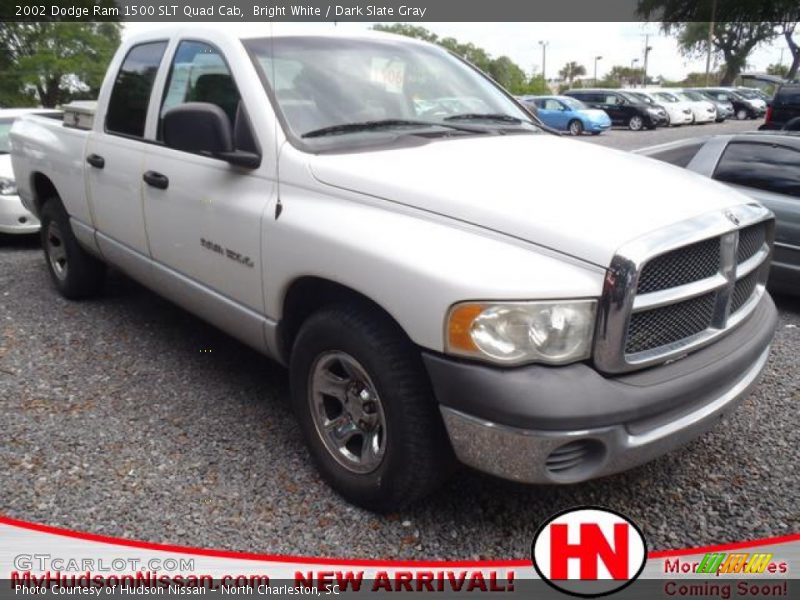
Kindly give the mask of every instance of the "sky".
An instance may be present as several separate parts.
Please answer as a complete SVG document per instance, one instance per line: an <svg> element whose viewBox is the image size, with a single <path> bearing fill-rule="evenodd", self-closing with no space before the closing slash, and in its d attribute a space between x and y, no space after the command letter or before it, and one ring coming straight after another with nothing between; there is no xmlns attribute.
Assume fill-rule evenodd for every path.
<svg viewBox="0 0 800 600"><path fill-rule="evenodd" d="M542 51L539 41L546 41L546 76L553 79L566 62L575 61L585 66L589 77L593 76L594 56L603 56L598 62L598 77L602 78L604 73L614 65L633 65L632 61L638 58L637 68L642 66L646 35L650 35L648 43L652 48L648 58L648 74L674 80L683 79L688 72L705 72L705 57L692 60L681 56L675 40L660 33L658 24L652 23L416 23L443 37L454 37L463 42L471 42L483 48L493 56L507 55L528 73L542 73ZM771 43L758 48L750 55L747 70L763 72L769 64L779 62L786 43L782 36ZM374 24L346 22L336 25L332 23L318 23L298 25L289 23L276 24L276 28L333 29L356 32L370 28ZM245 23L206 23L202 24L238 32L270 31L267 23ZM125 34L173 26L180 24L132 22L125 24ZM783 56L783 63L789 65L790 55L787 48Z"/></svg>

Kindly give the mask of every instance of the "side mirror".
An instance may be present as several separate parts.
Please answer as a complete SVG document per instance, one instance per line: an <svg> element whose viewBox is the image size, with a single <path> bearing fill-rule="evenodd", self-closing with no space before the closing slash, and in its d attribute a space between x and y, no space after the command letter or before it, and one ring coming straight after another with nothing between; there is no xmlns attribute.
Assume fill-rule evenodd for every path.
<svg viewBox="0 0 800 600"><path fill-rule="evenodd" d="M227 115L219 106L210 103L193 102L180 105L168 110L163 117L163 139L168 147L183 151L211 156L245 168L256 168L260 165L261 157L255 153L236 150L234 145L232 128Z"/></svg>

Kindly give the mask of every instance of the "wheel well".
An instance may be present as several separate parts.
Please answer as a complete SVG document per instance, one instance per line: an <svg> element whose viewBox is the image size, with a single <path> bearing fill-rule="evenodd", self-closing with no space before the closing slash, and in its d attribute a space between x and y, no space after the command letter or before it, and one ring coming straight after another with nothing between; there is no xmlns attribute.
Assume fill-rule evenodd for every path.
<svg viewBox="0 0 800 600"><path fill-rule="evenodd" d="M400 331L404 333L403 329L387 311L373 300L361 293L346 286L326 279L308 276L297 279L290 286L284 298L282 316L278 326L278 341L280 357L284 362L288 364L294 341L303 323L311 314L324 307L333 304L346 302L363 306L365 310L373 310L378 312L395 324Z"/></svg>
<svg viewBox="0 0 800 600"><path fill-rule="evenodd" d="M59 195L52 181L45 175L39 172L38 172L33 175L32 181L33 197L34 207L37 215L41 214L41 209L45 201L50 198L59 196Z"/></svg>

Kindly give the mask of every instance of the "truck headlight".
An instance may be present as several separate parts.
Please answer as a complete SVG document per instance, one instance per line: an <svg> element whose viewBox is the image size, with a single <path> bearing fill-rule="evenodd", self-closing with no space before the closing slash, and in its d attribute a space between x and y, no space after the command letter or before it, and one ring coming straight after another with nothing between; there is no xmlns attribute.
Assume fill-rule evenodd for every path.
<svg viewBox="0 0 800 600"><path fill-rule="evenodd" d="M11 178L4 177L0 177L0 195L4 195L8 196L17 194L17 188L15 180Z"/></svg>
<svg viewBox="0 0 800 600"><path fill-rule="evenodd" d="M563 301L519 302L470 302L453 305L447 317L447 353L482 359L506 365L515 365L536 362L558 365L583 360L590 356L595 320L596 300L567 300Z"/></svg>

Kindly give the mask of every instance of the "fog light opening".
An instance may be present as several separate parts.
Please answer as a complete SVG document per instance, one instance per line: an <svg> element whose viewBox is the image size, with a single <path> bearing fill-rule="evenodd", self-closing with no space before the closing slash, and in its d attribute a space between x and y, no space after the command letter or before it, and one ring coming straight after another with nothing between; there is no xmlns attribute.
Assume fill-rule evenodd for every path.
<svg viewBox="0 0 800 600"><path fill-rule="evenodd" d="M578 481L591 478L604 462L606 454L606 446L602 441L594 439L582 439L567 443L554 449L547 457L545 467L548 474L556 481Z"/></svg>
<svg viewBox="0 0 800 600"><path fill-rule="evenodd" d="M28 220L27 217L23 216L22 216L18 218L19 223L22 224L26 224Z"/></svg>

